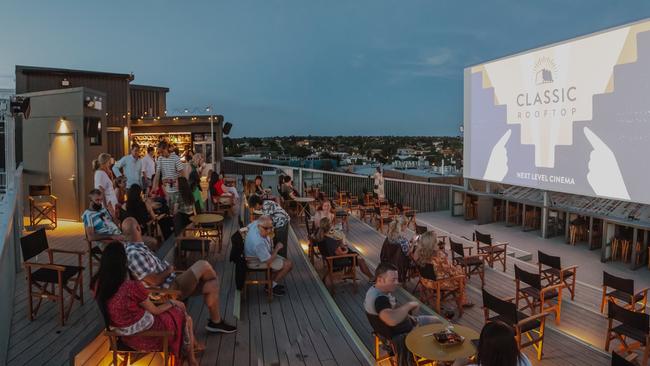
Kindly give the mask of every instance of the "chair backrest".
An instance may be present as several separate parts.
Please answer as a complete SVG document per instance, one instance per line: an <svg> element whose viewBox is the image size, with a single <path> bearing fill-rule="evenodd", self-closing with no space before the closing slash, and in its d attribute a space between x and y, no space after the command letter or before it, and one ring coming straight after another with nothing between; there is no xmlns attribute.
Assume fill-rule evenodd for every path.
<svg viewBox="0 0 650 366"><path fill-rule="evenodd" d="M367 318L374 332L378 335L386 340L390 340L392 337L392 333L390 327L381 320L378 315L371 314L366 311Z"/></svg>
<svg viewBox="0 0 650 366"><path fill-rule="evenodd" d="M244 239L240 231L238 229L231 237L231 251L229 260L232 262L235 262L244 256Z"/></svg>
<svg viewBox="0 0 650 366"><path fill-rule="evenodd" d="M45 230L46 229L42 228L25 236L21 237L21 249L24 261L27 261L31 259L49 248Z"/></svg>
<svg viewBox="0 0 650 366"><path fill-rule="evenodd" d="M561 260L559 256L552 256L544 253L540 251L538 251L538 259L541 264L549 267L557 269L561 269Z"/></svg>
<svg viewBox="0 0 650 366"><path fill-rule="evenodd" d="M174 215L173 220L173 231L174 233L177 237L181 235L186 226L191 222L189 217L191 217L189 215L181 212L178 212Z"/></svg>
<svg viewBox="0 0 650 366"><path fill-rule="evenodd" d="M169 216L164 216L166 217L163 217L158 220L158 224L160 228L163 239L166 240L170 237L171 237L174 232L174 220L173 218Z"/></svg>
<svg viewBox="0 0 650 366"><path fill-rule="evenodd" d="M483 306L489 310L501 316L502 319L509 325L514 326L518 321L516 304L512 302L506 301L499 298L491 294L484 289L482 290Z"/></svg>
<svg viewBox="0 0 650 366"><path fill-rule="evenodd" d="M643 313L637 312L630 310L618 305L614 301L609 301L608 306L608 318L613 319L620 322L629 327L636 329L644 334L650 333L650 315Z"/></svg>
<svg viewBox="0 0 650 366"><path fill-rule="evenodd" d="M542 289L541 282L541 275L529 272L522 269L515 265L515 277L516 281L522 282L536 289L540 290Z"/></svg>
<svg viewBox="0 0 650 366"><path fill-rule="evenodd" d="M631 362L627 360L622 356L617 353L618 352L613 351L612 354L612 359L611 366L635 366L636 364Z"/></svg>
<svg viewBox="0 0 650 366"><path fill-rule="evenodd" d="M29 185L29 196L51 195L51 186L49 185Z"/></svg>
<svg viewBox="0 0 650 366"><path fill-rule="evenodd" d="M455 254L459 257L464 258L464 247L462 243L456 242L449 238L450 244L452 251L452 258Z"/></svg>
<svg viewBox="0 0 650 366"><path fill-rule="evenodd" d="M418 225L416 223L416 230L415 230L417 235L421 235L427 232L427 228L426 226Z"/></svg>
<svg viewBox="0 0 650 366"><path fill-rule="evenodd" d="M475 229L474 236L474 240L478 241L478 242L490 245L492 244L492 238L490 234L484 234L476 230Z"/></svg>
<svg viewBox="0 0 650 366"><path fill-rule="evenodd" d="M430 280L435 281L438 279L437 278L433 264L429 263L422 266L418 266L419 273L421 277Z"/></svg>
<svg viewBox="0 0 650 366"><path fill-rule="evenodd" d="M623 278L612 275L607 272L603 271L603 286L607 286L626 293L632 295L634 294L634 280L628 279Z"/></svg>

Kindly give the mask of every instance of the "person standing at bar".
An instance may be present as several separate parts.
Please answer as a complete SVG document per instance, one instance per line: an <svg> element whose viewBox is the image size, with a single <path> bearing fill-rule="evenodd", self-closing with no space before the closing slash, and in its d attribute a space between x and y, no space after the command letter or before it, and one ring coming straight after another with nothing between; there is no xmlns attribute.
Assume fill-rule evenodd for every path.
<svg viewBox="0 0 650 366"><path fill-rule="evenodd" d="M142 176L143 178L142 160L139 155L140 146L136 143L132 143L130 150L130 154L126 155L123 157L113 165L112 170L115 175L115 177L126 176L126 189L130 188L133 184L137 184L142 187Z"/></svg>
<svg viewBox="0 0 650 366"><path fill-rule="evenodd" d="M143 192L148 193L148 189L152 186L152 180L155 174L155 163L153 155L154 153L154 147L150 145L147 149L146 153L142 159L143 186L142 187Z"/></svg>
<svg viewBox="0 0 650 366"><path fill-rule="evenodd" d="M384 179L382 171L381 166L377 166L376 171L373 177L374 179L374 192L379 199L383 199L385 198L384 187Z"/></svg>
<svg viewBox="0 0 650 366"><path fill-rule="evenodd" d="M178 186L178 178L184 170L184 166L177 154L170 154L169 144L165 141L161 141L158 146L159 156L156 162L156 171L153 183L153 191L157 191L159 185L162 180L162 185L166 198L169 209L174 210L178 202L179 197Z"/></svg>

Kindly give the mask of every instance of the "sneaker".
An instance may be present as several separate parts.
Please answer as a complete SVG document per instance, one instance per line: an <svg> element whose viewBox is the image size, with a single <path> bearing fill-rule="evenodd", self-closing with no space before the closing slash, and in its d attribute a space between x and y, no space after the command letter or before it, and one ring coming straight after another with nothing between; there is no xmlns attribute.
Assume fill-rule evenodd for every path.
<svg viewBox="0 0 650 366"><path fill-rule="evenodd" d="M216 323L211 320L209 320L207 325L206 326L206 330L213 333L232 333L236 332L237 328L226 323L222 320L221 322L217 323Z"/></svg>
<svg viewBox="0 0 650 366"><path fill-rule="evenodd" d="M278 286L273 287L272 291L274 296L281 296L285 295L285 290L278 285Z"/></svg>

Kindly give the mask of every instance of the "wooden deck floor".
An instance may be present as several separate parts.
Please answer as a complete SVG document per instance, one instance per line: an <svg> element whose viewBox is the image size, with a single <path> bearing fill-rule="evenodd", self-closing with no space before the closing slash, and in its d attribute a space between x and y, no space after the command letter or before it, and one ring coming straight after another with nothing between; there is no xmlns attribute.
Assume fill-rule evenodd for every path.
<svg viewBox="0 0 650 366"><path fill-rule="evenodd" d="M534 359L534 354L529 350L525 350L534 365L608 365L611 357L597 346L592 346L581 340L593 341L595 345L602 341L606 327L602 328L605 318L570 302L563 302L562 323L559 330L550 325L546 334L546 339L544 349L544 357L541 362ZM362 307L363 297L368 286L367 282L363 281L356 295L349 290L349 285L339 286L334 297L348 319L359 330L359 334L368 348L372 347L370 336L370 328L365 318ZM366 224L355 218L350 218L350 229L347 235L349 241L373 268L379 261L379 254L385 237ZM453 321L480 331L484 323L481 306L480 283L477 277L471 280L468 292L471 301L477 305L472 308L466 310L464 316ZM498 271L488 270L486 274L486 288L500 296L514 296L514 284L511 278ZM304 238L306 234L304 228L295 229ZM408 289L413 288L414 284L407 284ZM564 331L571 332L572 336L565 335Z"/></svg>
<svg viewBox="0 0 650 366"><path fill-rule="evenodd" d="M221 254L211 253L210 259L221 278L221 312L227 322L238 325L238 332L230 335L210 335L204 330L208 314L201 297L193 297L187 302L188 309L194 320L197 338L206 344L206 350L201 356L201 365L366 365L370 363L370 355L350 333L349 325L343 319L305 259L295 241L289 247L289 256L294 262L295 267L286 280L287 294L283 297L276 297L270 304L260 286L249 287L246 299L241 301L241 319L237 320L233 317L235 290L232 265L227 259L230 244L228 239ZM27 320L26 299L26 285L23 276L18 276L9 352L8 365L110 365L110 359L107 350L107 341L99 335L102 328L102 321L96 305L88 292L84 293L86 301L85 305L75 304L71 317L63 328L58 323L55 303L46 303L34 322ZM48 237L51 247L84 248L83 228L80 223L65 222L56 231L48 231ZM162 365L160 356L150 356L137 363L144 365ZM228 238L237 225L230 219L225 225L225 233ZM75 359L81 341L86 351Z"/></svg>

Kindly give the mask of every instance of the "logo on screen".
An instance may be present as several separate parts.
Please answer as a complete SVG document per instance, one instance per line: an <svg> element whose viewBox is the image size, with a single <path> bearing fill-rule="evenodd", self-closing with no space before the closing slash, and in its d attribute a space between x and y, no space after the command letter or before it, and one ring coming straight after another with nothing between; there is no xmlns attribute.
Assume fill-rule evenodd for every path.
<svg viewBox="0 0 650 366"><path fill-rule="evenodd" d="M535 83L538 85L553 83L554 79L553 76L557 71L557 67L555 63L551 58L547 57L540 57L537 61L534 67Z"/></svg>

